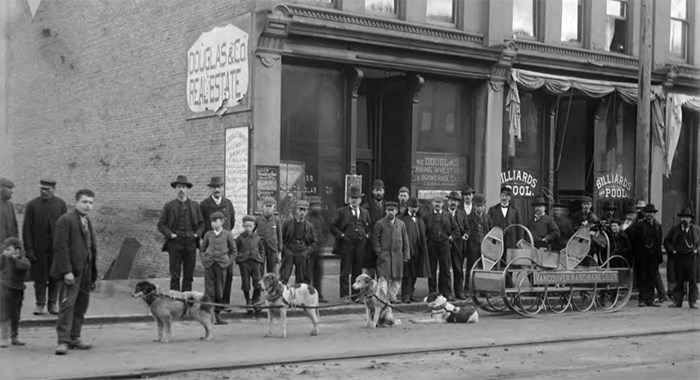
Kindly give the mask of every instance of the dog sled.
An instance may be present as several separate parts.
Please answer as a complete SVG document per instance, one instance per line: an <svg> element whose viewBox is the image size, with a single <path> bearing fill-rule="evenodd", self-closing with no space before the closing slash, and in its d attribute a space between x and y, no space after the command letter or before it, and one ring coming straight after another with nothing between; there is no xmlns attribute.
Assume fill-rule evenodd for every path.
<svg viewBox="0 0 700 380"><path fill-rule="evenodd" d="M596 238L601 239L607 252L606 260L599 264L590 252L593 238L589 227L582 227L570 239L565 248L558 252L535 248L533 237L528 228L518 223L503 229L495 226L482 240L482 257L471 267L470 278L471 296L475 304L483 310L495 313L513 312L525 317L537 317L547 315L559 315L576 312L614 312L623 308L630 299L633 284L632 269L624 257L617 255L610 256L610 243L606 233L600 232ZM528 239L519 241L516 248L504 249L504 235L509 229L522 228Z"/></svg>

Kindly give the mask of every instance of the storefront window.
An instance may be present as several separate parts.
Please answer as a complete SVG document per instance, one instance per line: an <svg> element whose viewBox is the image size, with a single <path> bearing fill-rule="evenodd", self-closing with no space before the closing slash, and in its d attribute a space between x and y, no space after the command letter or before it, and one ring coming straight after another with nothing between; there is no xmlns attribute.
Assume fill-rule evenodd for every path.
<svg viewBox="0 0 700 380"><path fill-rule="evenodd" d="M291 216L295 201L304 198L309 194L316 194L322 197L325 218L329 220L334 210L343 205L344 154L344 134L343 123L344 117L343 90L344 86L343 75L338 71L300 66L284 65L282 72L282 91L280 189L281 197L278 207L283 218Z"/></svg>
<svg viewBox="0 0 700 380"><path fill-rule="evenodd" d="M685 207L690 207L697 212L697 205L694 205L695 190L694 186L695 173L697 169L694 163L698 156L697 135L698 121L698 114L691 112L684 112L683 117L683 121L678 142L673 158L670 175L663 178L663 192L662 225L665 233L672 226L679 223L678 212Z"/></svg>
<svg viewBox="0 0 700 380"><path fill-rule="evenodd" d="M561 41L568 42L580 42L582 25L581 18L582 11L581 6L581 0L562 0L562 22Z"/></svg>
<svg viewBox="0 0 700 380"><path fill-rule="evenodd" d="M365 0L365 10L372 13L377 13L389 15L394 15L397 13L396 0Z"/></svg>
<svg viewBox="0 0 700 380"><path fill-rule="evenodd" d="M535 29L536 17L536 2L533 0L513 0L513 35L516 37L535 37L536 27Z"/></svg>
<svg viewBox="0 0 700 380"><path fill-rule="evenodd" d="M624 53L626 51L627 43L627 2L624 0L607 0L607 4L606 11L607 15L606 34L606 42L605 49L612 52Z"/></svg>
<svg viewBox="0 0 700 380"><path fill-rule="evenodd" d="M427 19L429 22L444 23L454 24L455 21L454 16L454 0L427 0Z"/></svg>
<svg viewBox="0 0 700 380"><path fill-rule="evenodd" d="M686 58L687 36L688 27L687 8L687 0L672 0L671 5L671 15L670 46L670 50L673 56L684 60Z"/></svg>

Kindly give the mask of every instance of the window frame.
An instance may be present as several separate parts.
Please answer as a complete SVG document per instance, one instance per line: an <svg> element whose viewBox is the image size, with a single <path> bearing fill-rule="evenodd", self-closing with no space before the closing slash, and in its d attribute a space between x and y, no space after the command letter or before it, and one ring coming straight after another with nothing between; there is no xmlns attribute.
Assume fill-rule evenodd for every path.
<svg viewBox="0 0 700 380"><path fill-rule="evenodd" d="M607 46L605 50L606 52L614 54L631 55L633 51L633 46L630 45L630 39L633 38L633 31L632 29L634 26L629 17L630 15L630 7L636 5L627 0L605 0L606 4L606 21L609 19L620 20L624 21L625 25L624 27L625 31L625 45L622 52L619 52L610 50L610 46ZM607 3L610 1L614 1L621 4L623 16L608 15L607 10Z"/></svg>
<svg viewBox="0 0 700 380"><path fill-rule="evenodd" d="M366 14L379 17L384 17L392 19L400 19L401 11L402 13L401 4L402 2L398 0L393 0L394 4L394 13L388 13L373 11L367 8L367 0L363 0L363 10Z"/></svg>
<svg viewBox="0 0 700 380"><path fill-rule="evenodd" d="M541 20L544 19L543 15L544 7L541 5L545 2L538 0L532 0L533 12L533 21L532 19L533 27L533 36L515 34L513 28L512 21L511 24L511 34L513 39L518 39L534 41L540 41L542 38L542 29ZM514 12L514 7L511 11Z"/></svg>
<svg viewBox="0 0 700 380"><path fill-rule="evenodd" d="M563 1L562 4L562 15L561 13L562 20L560 34L560 43L573 46L583 46L584 36L584 29L585 31L584 23L584 19L585 7L584 0L577 0L578 4L577 5L577 41L563 41L563 18L564 14Z"/></svg>
<svg viewBox="0 0 700 380"><path fill-rule="evenodd" d="M688 0L682 0L685 5L685 19L677 18L673 16L672 12L669 12L670 19L669 26L669 58L674 61L687 62L689 55L689 35L690 25L689 4ZM681 31L682 35L682 52L680 55L674 52L671 42L673 36L671 32L674 22L680 22L682 27ZM673 2L669 2L670 7Z"/></svg>
<svg viewBox="0 0 700 380"><path fill-rule="evenodd" d="M460 5L464 3L463 1L451 0L452 4L452 22L447 22L436 20L430 20L429 16L427 12L427 3L431 0L426 0L426 7L425 22L428 24L440 26L452 27L456 28L459 24L458 23L459 21L457 16L460 12L458 11L461 10Z"/></svg>

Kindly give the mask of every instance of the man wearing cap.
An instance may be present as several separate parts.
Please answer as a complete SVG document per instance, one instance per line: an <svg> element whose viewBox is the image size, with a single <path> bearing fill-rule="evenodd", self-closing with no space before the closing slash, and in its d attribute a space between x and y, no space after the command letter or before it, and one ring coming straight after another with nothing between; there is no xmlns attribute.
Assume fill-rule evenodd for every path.
<svg viewBox="0 0 700 380"><path fill-rule="evenodd" d="M511 188L507 186L501 186L500 193L500 202L488 209L488 214L492 221L494 227L499 227L504 230L509 226L513 224L521 224L519 214L516 208L510 203L513 193ZM509 229L504 236L504 248L515 248L518 240L522 239L523 233L520 229Z"/></svg>
<svg viewBox="0 0 700 380"><path fill-rule="evenodd" d="M681 221L678 225L672 227L668 232L664 240L664 246L669 257L674 257L673 262L675 277L674 302L670 307L681 307L685 293L685 283L688 282L688 301L690 309L697 309L698 288L697 286L696 269L700 244L700 229L692 223L695 216L691 209L686 206L678 215Z"/></svg>
<svg viewBox="0 0 700 380"><path fill-rule="evenodd" d="M369 231L370 236L376 222L383 218L386 214L384 201L385 189L384 182L380 179L376 179L373 184L372 191L372 198L363 206L369 213L371 225ZM371 248L366 250L367 253L363 259L362 267L364 272L372 277L375 277L376 271L376 256L372 253Z"/></svg>
<svg viewBox="0 0 700 380"><path fill-rule="evenodd" d="M387 295L391 303L397 303L397 296L401 286L404 265L410 258L410 253L409 242L405 224L397 217L398 209L398 202L386 202L386 216L378 221L374 227L371 241L374 252L377 257L377 274L381 286L384 281L387 287Z"/></svg>
<svg viewBox="0 0 700 380"><path fill-rule="evenodd" d="M450 249L455 237L460 238L457 227L452 222L449 213L443 211L443 204L445 200L441 194L434 197L432 202L433 210L424 216L431 273L428 282L430 293L438 291L451 302L455 301L452 292L452 277L451 273L452 265ZM438 267L439 269L439 280L438 277Z"/></svg>
<svg viewBox="0 0 700 380"><path fill-rule="evenodd" d="M4 177L0 177L0 242L4 242L9 237L19 237L18 232L18 225L15 212L14 205L10 200L11 200L14 188L14 185L12 181Z"/></svg>
<svg viewBox="0 0 700 380"><path fill-rule="evenodd" d="M464 287L465 291L470 288L469 279L471 269L481 256L481 243L488 232L494 227L491 218L485 213L485 196L482 194L475 194L472 199L473 207L471 214L468 216L470 236L467 244L466 259L467 263Z"/></svg>
<svg viewBox="0 0 700 380"><path fill-rule="evenodd" d="M399 189L398 196L398 205L399 203L398 215L400 216L406 213L407 211L407 202L410 197L410 192L408 188L404 186L403 186Z"/></svg>
<svg viewBox="0 0 700 380"><path fill-rule="evenodd" d="M599 222L599 218L591 211L592 207L592 198L588 196L584 196L581 200L581 211L575 213L572 218L573 219L574 229L577 230L583 226L590 226Z"/></svg>
<svg viewBox="0 0 700 380"><path fill-rule="evenodd" d="M608 201L603 204L602 208L603 212L600 221L603 226L608 227L609 225L609 221L614 218L615 218L615 212L617 209L613 202Z"/></svg>
<svg viewBox="0 0 700 380"><path fill-rule="evenodd" d="M470 186L466 186L461 192L462 198L462 204L460 208L468 215L472 214L473 206L473 199L475 191Z"/></svg>
<svg viewBox="0 0 700 380"><path fill-rule="evenodd" d="M226 218L222 212L216 211L209 216L209 225L213 228L204 234L202 241L200 254L202 264L205 269L204 277L205 281L205 294L215 301L215 303L229 303L224 301L224 295L227 270L231 267L237 255L237 246L232 232L223 228ZM220 313L223 307L215 307L215 324L228 324L221 318Z"/></svg>
<svg viewBox="0 0 700 380"><path fill-rule="evenodd" d="M282 249L281 244L283 240L282 233L282 225L279 217L273 214L276 204L274 199L266 196L263 200L263 206L262 215L257 217L255 230L262 240L265 250L264 254L266 263L266 273L278 273L277 264L281 262Z"/></svg>
<svg viewBox="0 0 700 380"><path fill-rule="evenodd" d="M554 242L552 242L552 249L555 251L559 251L565 248L569 240L574 233L573 225L569 217L569 211L568 206L560 202L556 202L553 206L553 214L554 220L560 232L559 238Z"/></svg>
<svg viewBox="0 0 700 380"><path fill-rule="evenodd" d="M161 250L169 252L170 289L178 291L192 291L193 275L196 263L196 250L204 230L204 220L199 205L194 201L188 198L187 192L193 186L184 175L178 175L175 181L170 182L171 187L176 190L176 198L164 204L157 227L166 239Z"/></svg>
<svg viewBox="0 0 700 380"><path fill-rule="evenodd" d="M295 217L284 222L282 227L283 233L283 246L282 261L280 271L280 279L284 285L288 283L293 267L295 271L295 283L309 283L306 277L307 271L306 267L309 254L317 248L316 236L313 225L305 219L309 208L309 202L302 200L297 201Z"/></svg>
<svg viewBox="0 0 700 380"><path fill-rule="evenodd" d="M418 201L415 197L411 197L406 203L407 209L405 213L399 216L404 223L406 227L409 245L410 256L409 261L404 264L401 286L402 302L409 303L419 301L414 295L415 291L415 283L417 278L430 277L430 266L424 220L417 214L419 205Z"/></svg>
<svg viewBox="0 0 700 380"><path fill-rule="evenodd" d="M224 182L221 176L212 177L208 186L212 195L201 201L199 205L203 220L208 221L214 212L221 212L224 216L222 229L231 231L235 225L235 210L231 200L223 196ZM226 269L224 282L222 303L229 304L232 287L233 270L234 266L233 263ZM208 222L204 222L204 234L212 229L212 225Z"/></svg>
<svg viewBox="0 0 700 380"><path fill-rule="evenodd" d="M353 280L362 273L363 258L367 255L369 234L373 231L369 213L365 208L359 207L363 194L359 186L351 186L349 194L350 205L339 208L330 225L331 231L335 237L334 254L339 255L341 260L340 265L340 274L339 281L340 297L345 297L350 295L350 282L349 275Z"/></svg>
<svg viewBox="0 0 700 380"><path fill-rule="evenodd" d="M322 244L330 232L330 230L322 214L323 209L322 204L321 197L313 195L308 197L309 207L309 214L306 219L313 225L317 244L313 252L310 253L307 265L307 277L309 281L319 293L319 302L323 303L327 302L323 296L322 290L323 276L323 259L321 249Z"/></svg>
<svg viewBox="0 0 700 380"><path fill-rule="evenodd" d="M55 315L58 311L56 306L58 300L59 282L49 276L53 260L53 242L56 223L60 216L67 212L66 203L60 198L54 195L56 185L56 181L52 179L42 179L39 184L40 196L29 202L26 207L23 224L23 239L27 257L32 264L30 272L34 284L36 303L35 315L44 314L44 308L47 304L47 288L48 290L48 312Z"/></svg>
<svg viewBox="0 0 700 380"><path fill-rule="evenodd" d="M627 230L630 226L636 222L638 218L638 213L639 211L632 205L627 205L624 210L625 218L623 222L622 223L621 227L623 231Z"/></svg>
<svg viewBox="0 0 700 380"><path fill-rule="evenodd" d="M528 224L527 228L531 231L534 241L535 248L541 248L545 247L551 250L551 245L559 239L560 231L553 218L545 213L547 203L543 197L540 196L535 198L531 204L534 208L534 217Z"/></svg>
<svg viewBox="0 0 700 380"><path fill-rule="evenodd" d="M663 261L661 250L662 242L662 234L661 225L653 218L657 211L653 204L649 204L642 209L643 219L634 224L627 230L630 240L635 263L634 262L635 276L637 279L639 291L639 306L659 306L654 303L654 289L655 279L659 264Z"/></svg>
<svg viewBox="0 0 700 380"><path fill-rule="evenodd" d="M464 260L466 257L466 246L470 234L468 216L466 212L458 207L462 197L457 191L451 191L448 196L448 210L452 224L455 226L456 231L450 249L450 253L452 265L452 271L454 279L453 286L454 294L457 299L462 300L466 299L464 292Z"/></svg>

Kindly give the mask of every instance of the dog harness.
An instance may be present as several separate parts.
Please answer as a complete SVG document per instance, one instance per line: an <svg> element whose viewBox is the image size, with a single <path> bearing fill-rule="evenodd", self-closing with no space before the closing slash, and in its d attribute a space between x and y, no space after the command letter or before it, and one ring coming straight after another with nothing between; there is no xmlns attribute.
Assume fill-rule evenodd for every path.
<svg viewBox="0 0 700 380"><path fill-rule="evenodd" d="M445 300L445 301L440 304L435 306L431 311L431 316L441 315L445 315L446 313L445 321L449 323L467 323L472 315L473 313L467 309L463 309L455 306Z"/></svg>
<svg viewBox="0 0 700 380"><path fill-rule="evenodd" d="M177 301L183 302L184 305L183 310L181 317L184 317L187 313L189 309L193 304L192 302L188 302L186 299L176 298L166 294L154 292L151 292L144 295L144 300L149 307L157 298L164 298Z"/></svg>

